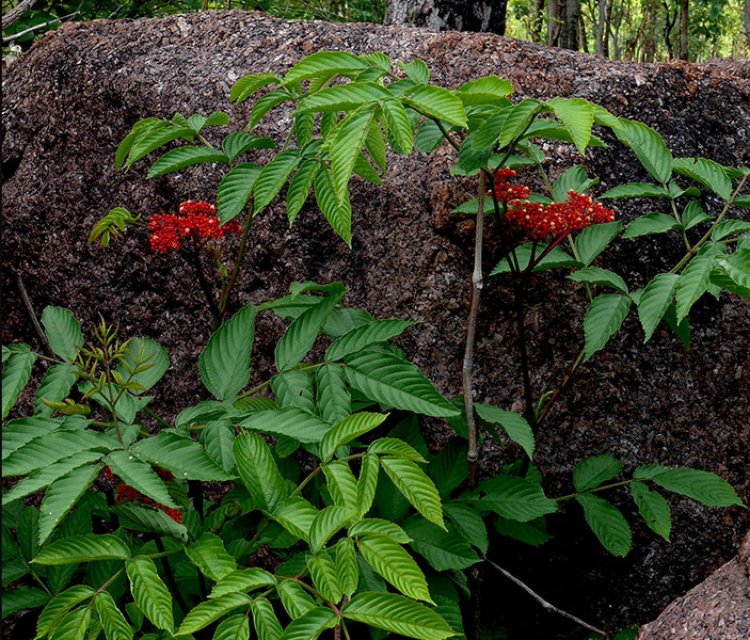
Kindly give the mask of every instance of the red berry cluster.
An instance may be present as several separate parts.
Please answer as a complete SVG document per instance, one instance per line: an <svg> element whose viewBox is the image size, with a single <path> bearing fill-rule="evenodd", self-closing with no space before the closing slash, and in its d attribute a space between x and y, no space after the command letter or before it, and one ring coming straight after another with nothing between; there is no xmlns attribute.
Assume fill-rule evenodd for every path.
<svg viewBox="0 0 750 640"><path fill-rule="evenodd" d="M506 205L506 220L520 228L530 240L540 241L551 236L558 238L574 233L594 224L612 222L615 217L615 212L598 203L594 203L589 195L579 194L572 190L568 192L568 197L564 203L543 204L527 201L531 191L523 185L509 185L508 180L517 174L511 169L502 169L496 173L495 193L499 201Z"/></svg>
<svg viewBox="0 0 750 640"><path fill-rule="evenodd" d="M124 483L120 483L116 489L116 500L118 503L129 502L138 502L161 510L174 521L181 524L183 519L182 513L177 509L167 507L144 495L134 488ZM163 481L169 481L174 478L173 474L166 470L156 468L155 471ZM112 481L115 477L108 466L103 469L102 474L107 481Z"/></svg>
<svg viewBox="0 0 750 640"><path fill-rule="evenodd" d="M151 232L149 240L152 250L159 252L165 252L180 249L182 238L189 237L196 239L218 239L229 233L242 234L241 224L232 220L222 227L217 216L215 207L209 203L198 201L187 201L180 204L178 214L155 214L149 220L148 227Z"/></svg>

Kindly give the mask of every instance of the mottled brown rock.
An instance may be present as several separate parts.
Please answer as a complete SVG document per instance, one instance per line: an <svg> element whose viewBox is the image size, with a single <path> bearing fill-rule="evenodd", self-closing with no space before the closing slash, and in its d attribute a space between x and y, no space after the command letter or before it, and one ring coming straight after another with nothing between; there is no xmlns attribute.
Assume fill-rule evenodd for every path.
<svg viewBox="0 0 750 640"><path fill-rule="evenodd" d="M655 621L641 628L637 640L743 640L750 637L750 531L745 538L737 556L728 562L704 581L667 607Z"/></svg>
<svg viewBox="0 0 750 640"><path fill-rule="evenodd" d="M159 411L168 417L200 397L195 361L209 333L209 321L188 268L172 255L151 255L145 235L133 232L106 251L84 244L92 224L115 205L146 214L174 209L182 199L213 198L218 174L196 170L146 182L144 164L117 175L111 167L114 149L133 123L144 116L227 110L241 129L250 105L228 106L231 83L244 74L269 70L283 72L305 55L324 48L362 52L383 51L406 62L418 56L429 62L435 81L451 87L489 72L511 79L520 96L580 96L596 100L617 114L642 119L662 132L677 156L702 155L727 164L750 163L750 63L639 65L613 62L483 34L445 33L374 26L277 21L250 14L208 12L153 21L102 21L68 25L47 36L11 68L3 87L4 339L37 342L16 292L14 273L21 273L37 310L48 304L68 305L86 325L103 316L120 324L124 335L144 334L160 340L171 353L172 367L155 391L163 398ZM449 176L449 151L395 159L385 188L353 182L354 246L350 253L308 205L292 230L287 230L283 207L276 205L258 218L237 303L259 302L284 293L291 281L341 279L351 288L347 301L382 317L394 316L422 320L400 343L446 394L458 394L470 276L472 223L446 214L470 194ZM695 346L687 352L662 328L647 346L633 317L609 347L584 367L539 434L536 463L542 468L549 496L570 492L570 469L584 456L608 452L622 459L628 471L645 462L703 467L731 481L745 501L750 493L748 442L750 438L750 309L746 301L724 296L698 304L692 316ZM599 548L573 503L551 523L558 538L539 552L498 539L491 552L550 601L600 625L651 621L667 604L729 559L749 523L746 510L706 510L687 500L673 499L674 527L670 546L638 524L625 492L618 499L635 525L635 548L627 559L612 559ZM537 393L553 387L580 348L585 295L560 276L535 276L528 319L533 386ZM520 395L508 282L492 278L485 287L476 354L477 400L511 408ZM677 240L624 241L604 255L601 265L617 268L633 288L673 264L682 252ZM601 189L645 176L630 154L615 144L588 157L587 166L602 178ZM258 381L268 378L273 344L283 325L263 316L258 323L254 377ZM499 582L488 594L487 615L537 607L512 586ZM559 622L546 614L543 621L521 623L529 637L553 637L541 624ZM486 446L483 465L486 474L507 460L509 455ZM555 175L575 158L571 150L562 146L547 168ZM269 132L279 138L290 124L289 112L278 111ZM492 224L488 225L488 269L497 258L498 243ZM627 222L638 212L634 205L619 211Z"/></svg>

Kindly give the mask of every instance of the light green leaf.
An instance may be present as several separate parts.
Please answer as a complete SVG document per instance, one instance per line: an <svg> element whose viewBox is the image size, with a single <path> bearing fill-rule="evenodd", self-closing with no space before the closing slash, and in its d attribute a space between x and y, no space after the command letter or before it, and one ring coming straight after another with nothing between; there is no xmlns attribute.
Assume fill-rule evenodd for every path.
<svg viewBox="0 0 750 640"><path fill-rule="evenodd" d="M77 468L50 484L46 491L40 507L38 539L39 545L43 545L52 532L81 497L88 490L104 465L96 464Z"/></svg>
<svg viewBox="0 0 750 640"><path fill-rule="evenodd" d="M240 423L241 427L267 433L286 436L305 444L318 444L327 432L331 429L331 425L319 418L297 408L288 408L290 409L263 411L252 414Z"/></svg>
<svg viewBox="0 0 750 640"><path fill-rule="evenodd" d="M711 220L712 218L703 211L699 202L697 201L691 201L684 207L682 218L682 222L685 230L688 230L704 222Z"/></svg>
<svg viewBox="0 0 750 640"><path fill-rule="evenodd" d="M157 502L170 508L177 508L177 504L173 501L165 484L153 470L150 465L145 464L126 451L118 450L110 453L104 460L114 474L118 476L128 485Z"/></svg>
<svg viewBox="0 0 750 640"><path fill-rule="evenodd" d="M127 152L127 158L124 168L129 169L133 164L155 150L170 142L180 139L192 142L196 136L195 132L191 127L176 125L163 121L157 121L141 129L133 139ZM117 155L124 159L119 148Z"/></svg>
<svg viewBox="0 0 750 640"><path fill-rule="evenodd" d="M327 487L335 505L344 507L352 513L356 513L359 505L357 504L358 492L358 484L347 462L335 461L326 464L322 466L322 470L326 479Z"/></svg>
<svg viewBox="0 0 750 640"><path fill-rule="evenodd" d="M676 307L676 324L681 323L688 315L692 307L708 289L710 285L710 276L716 265L715 256L703 254L695 257L688 263L678 280L675 293Z"/></svg>
<svg viewBox="0 0 750 640"><path fill-rule="evenodd" d="M688 497L710 507L726 507L734 505L743 505L731 485L714 473L690 468L675 468L658 465L647 465L636 468L633 475L634 479L649 480L665 489Z"/></svg>
<svg viewBox="0 0 750 640"><path fill-rule="evenodd" d="M217 626L213 636L213 640L250 640L250 630L248 616L241 614L237 614L229 617L225 619Z"/></svg>
<svg viewBox="0 0 750 640"><path fill-rule="evenodd" d="M477 79L469 81L461 85L457 90L457 94L465 106L472 106L503 102L503 100L513 93L513 87L511 83L494 75L488 75Z"/></svg>
<svg viewBox="0 0 750 640"><path fill-rule="evenodd" d="M534 272L550 269L560 268L572 266L580 266L580 263L568 254L557 245L537 264L533 267ZM515 253L521 272L528 267L533 249L533 243L527 243L515 248ZM511 265L506 257L498 263L489 275L493 276L511 272ZM547 244L536 244L535 256L541 255L547 248Z"/></svg>
<svg viewBox="0 0 750 640"><path fill-rule="evenodd" d="M246 385L250 376L250 367L256 310L252 305L247 305L236 313L209 338L207 345L199 357L199 368L204 385L219 401L234 398Z"/></svg>
<svg viewBox="0 0 750 640"><path fill-rule="evenodd" d="M20 351L13 353L3 366L2 373L2 419L4 420L17 401L18 397L29 381L31 377L32 367L37 357L35 353L28 351Z"/></svg>
<svg viewBox="0 0 750 640"><path fill-rule="evenodd" d="M246 593L264 587L275 586L276 580L274 576L261 568L253 567L246 569L235 571L223 577L214 587L208 597L211 599L220 597L230 593Z"/></svg>
<svg viewBox="0 0 750 640"><path fill-rule="evenodd" d="M670 541L671 525L671 513L669 505L662 495L649 489L645 483L635 481L631 483L629 489L640 513L649 528L668 542Z"/></svg>
<svg viewBox="0 0 750 640"><path fill-rule="evenodd" d="M489 405L479 403L474 405L477 413L482 420L500 426L512 441L518 444L526 453L530 460L533 456L535 445L535 439L531 428L525 418L521 415L516 413L505 411L499 408Z"/></svg>
<svg viewBox="0 0 750 640"><path fill-rule="evenodd" d="M253 434L246 434L236 438L234 450L238 470L242 480L256 504L260 509L271 510L287 495L286 484L275 462L268 446L263 439Z"/></svg>
<svg viewBox="0 0 750 640"><path fill-rule="evenodd" d="M339 360L349 355L363 350L371 345L386 342L400 335L408 328L415 324L412 322L394 319L374 320L358 327L337 339L328 349L325 356L325 360Z"/></svg>
<svg viewBox="0 0 750 640"><path fill-rule="evenodd" d="M656 275L643 290L638 301L638 314L645 333L644 342L648 342L672 301L674 292L680 278L677 274L663 273Z"/></svg>
<svg viewBox="0 0 750 640"><path fill-rule="evenodd" d="M373 569L390 584L405 595L414 599L433 603L424 574L409 553L400 545L387 537L369 534L359 537L357 544L359 552Z"/></svg>
<svg viewBox="0 0 750 640"><path fill-rule="evenodd" d="M429 85L419 85L403 100L405 104L428 116L461 128L467 128L468 124L463 104L460 98L453 92L440 87Z"/></svg>
<svg viewBox="0 0 750 640"><path fill-rule="evenodd" d="M160 577L153 560L145 556L137 556L126 564L126 571L130 584L131 592L135 603L144 614L156 627L174 633L174 620L172 606L172 595Z"/></svg>
<svg viewBox="0 0 750 640"><path fill-rule="evenodd" d="M351 204L348 199L341 199L334 189L330 168L321 167L316 176L314 181L316 201L321 212L336 234L351 248L351 233L352 215Z"/></svg>
<svg viewBox="0 0 750 640"><path fill-rule="evenodd" d="M45 374L36 392L34 404L34 411L35 415L51 416L54 410L45 404L44 400L51 402L59 402L64 400L68 397L73 386L77 380L76 368L72 364L66 363L51 366Z"/></svg>
<svg viewBox="0 0 750 640"><path fill-rule="evenodd" d="M589 360L595 353L604 348L609 340L620 328L629 311L631 304L631 298L618 294L605 294L596 297L588 309L584 318L585 349L586 353L585 361Z"/></svg>
<svg viewBox="0 0 750 640"><path fill-rule="evenodd" d="M387 172L387 160L386 156L387 152L386 145L380 123L378 120L371 122L365 143L365 147L368 153L375 164L384 174Z"/></svg>
<svg viewBox="0 0 750 640"><path fill-rule="evenodd" d="M254 103L248 123L247 127L248 131L253 129L271 109L285 102L293 99L291 94L285 90L274 90L269 92Z"/></svg>
<svg viewBox="0 0 750 640"><path fill-rule="evenodd" d="M344 119L336 128L335 136L330 144L329 152L333 185L340 202L348 200L348 186L355 163L366 140L370 124L373 118L373 113L370 109L365 111L356 111Z"/></svg>
<svg viewBox="0 0 750 640"><path fill-rule="evenodd" d="M361 517L367 514L373 503L375 496L378 482L379 470L379 461L377 455L365 454L361 461L360 473L357 484L356 495L357 514Z"/></svg>
<svg viewBox="0 0 750 640"><path fill-rule="evenodd" d="M3 461L2 470L3 477L25 475L46 467L82 451L96 449L103 450L111 448L111 442L106 435L89 431L76 431L58 430L40 437L33 438L15 450ZM7 438L3 437L3 447L6 443Z"/></svg>
<svg viewBox="0 0 750 640"><path fill-rule="evenodd" d="M95 606L101 622L106 640L132 640L134 635L133 630L111 596L107 591L100 591L95 598Z"/></svg>
<svg viewBox="0 0 750 640"><path fill-rule="evenodd" d="M412 153L414 144L414 132L405 109L400 101L390 98L386 98L380 102L384 121L392 138L395 143L396 151L403 155L409 155Z"/></svg>
<svg viewBox="0 0 750 640"><path fill-rule="evenodd" d="M454 528L463 539L478 549L482 554L486 554L489 546L489 541L487 528L480 514L468 503L461 501L451 501L443 505L445 513L448 515Z"/></svg>
<svg viewBox="0 0 750 640"><path fill-rule="evenodd" d="M590 266L572 273L567 278L576 282L584 282L609 287L626 294L628 293L628 288L621 276L609 270L597 267Z"/></svg>
<svg viewBox="0 0 750 640"><path fill-rule="evenodd" d="M712 241L717 242L733 236L740 236L749 232L750 232L750 222L734 219L728 219L719 223L711 234Z"/></svg>
<svg viewBox="0 0 750 640"><path fill-rule="evenodd" d="M325 434L321 442L320 451L320 457L325 462L329 461L333 456L337 449L348 442L365 434L378 427L388 416L385 414L362 412L344 418Z"/></svg>
<svg viewBox="0 0 750 640"><path fill-rule="evenodd" d="M298 114L309 112L352 112L360 108L372 107L380 100L390 97L389 92L381 85L375 82L354 82L338 85L308 95L301 100L297 109Z"/></svg>
<svg viewBox="0 0 750 640"><path fill-rule="evenodd" d="M313 386L313 376L309 373L292 369L282 374L274 376L271 381L271 387L277 403L277 407L281 409L295 408L311 414L316 414Z"/></svg>
<svg viewBox="0 0 750 640"><path fill-rule="evenodd" d="M370 398L388 406L430 416L441 417L455 415L457 410L438 393L431 383L419 370L416 366L389 353L374 351L364 351L347 357L345 371L350 385Z"/></svg>
<svg viewBox="0 0 750 640"><path fill-rule="evenodd" d="M330 556L326 552L307 557L307 566L315 589L322 595L324 599L334 604L339 602L342 597L342 590L339 584L335 566Z"/></svg>
<svg viewBox="0 0 750 640"><path fill-rule="evenodd" d="M317 553L323 548L330 538L338 532L346 523L351 517L351 511L347 508L343 506L327 507L318 512L312 521L310 528L309 539L310 548L313 553Z"/></svg>
<svg viewBox="0 0 750 640"><path fill-rule="evenodd" d="M309 541L310 529L313 521L319 512L312 504L305 499L299 496L291 496L280 501L274 508L270 515L275 520L292 535L305 541Z"/></svg>
<svg viewBox="0 0 750 640"><path fill-rule="evenodd" d="M425 558L435 571L463 570L479 562L480 558L465 539L454 530L446 531L418 517L411 517L403 523L406 532L412 539L410 546L418 553Z"/></svg>
<svg viewBox="0 0 750 640"><path fill-rule="evenodd" d="M355 595L342 611L343 617L404 636L421 640L440 640L457 635L442 617L424 605L396 594L363 592Z"/></svg>
<svg viewBox="0 0 750 640"><path fill-rule="evenodd" d="M594 113L591 103L581 98L554 98L545 103L552 108L555 114L569 132L579 152L584 155L590 140L594 121Z"/></svg>
<svg viewBox="0 0 750 640"><path fill-rule="evenodd" d="M70 310L60 307L48 306L43 310L41 321L49 344L54 353L67 361L74 361L78 354L78 347L83 346L84 341L80 325Z"/></svg>
<svg viewBox="0 0 750 640"><path fill-rule="evenodd" d="M632 238L662 233L676 229L681 227L680 223L672 216L665 214L654 212L640 217L635 220L628 226L623 234L623 238Z"/></svg>
<svg viewBox="0 0 750 640"><path fill-rule="evenodd" d="M609 502L601 497L586 493L575 496L576 499L583 508L586 522L604 547L613 555L620 557L626 556L632 547L632 533L629 525L620 511Z"/></svg>
<svg viewBox="0 0 750 640"><path fill-rule="evenodd" d="M321 51L305 57L284 75L283 85L288 85L313 78L318 75L327 75L333 72L337 74L346 76L358 73L368 68L368 63L359 57L344 51Z"/></svg>
<svg viewBox="0 0 750 640"><path fill-rule="evenodd" d="M248 203L252 195L256 181L263 168L259 165L250 163L238 165L226 174L220 183L217 192L217 213L222 225L239 215Z"/></svg>
<svg viewBox="0 0 750 640"><path fill-rule="evenodd" d="M227 613L240 607L247 606L253 601L250 597L241 593L229 593L220 597L202 602L195 607L186 615L179 628L176 635L186 635L194 633L204 628L217 620Z"/></svg>
<svg viewBox="0 0 750 640"><path fill-rule="evenodd" d="M621 462L609 455L598 455L582 460L575 468L573 472L573 479L574 485L577 491L582 492L596 488L604 482L612 479L618 476L622 470L623 466Z"/></svg>
<svg viewBox="0 0 750 640"><path fill-rule="evenodd" d="M119 538L111 534L98 535L92 534L84 534L69 537L58 540L44 547L32 562L41 565L63 565L109 559L126 560L130 558L130 551L126 544Z"/></svg>
<svg viewBox="0 0 750 640"><path fill-rule="evenodd" d="M746 249L739 249L729 257L717 259L718 263L735 283L746 290L750 287L750 250ZM721 286L728 288L725 284Z"/></svg>
<svg viewBox="0 0 750 640"><path fill-rule="evenodd" d="M141 460L169 470L178 478L183 480L218 481L233 479L208 456L201 445L187 436L181 435L174 431L164 429L156 435L139 441L131 447L131 452Z"/></svg>
<svg viewBox="0 0 750 640"><path fill-rule="evenodd" d="M673 168L674 172L687 177L712 190L724 200L729 201L732 194L732 181L728 178L724 169L721 165L711 160L703 158L678 158L673 160Z"/></svg>
<svg viewBox="0 0 750 640"><path fill-rule="evenodd" d="M357 589L359 581L359 565L354 544L351 538L342 538L336 545L335 567L337 582L343 594L350 598Z"/></svg>
<svg viewBox="0 0 750 640"><path fill-rule="evenodd" d="M280 640L282 633L282 628L271 604L265 597L260 597L253 600L250 606L253 615L254 627L258 636L258 640Z"/></svg>
<svg viewBox="0 0 750 640"><path fill-rule="evenodd" d="M397 524L388 520L377 518L364 518L349 528L349 535L352 537L370 534L387 537L397 543L404 544L411 542L411 537Z"/></svg>
<svg viewBox="0 0 750 640"><path fill-rule="evenodd" d="M619 119L618 125L612 129L620 141L633 151L645 169L661 184L665 184L671 179L673 161L672 156L662 137L655 130L640 122L623 119Z"/></svg>
<svg viewBox="0 0 750 640"><path fill-rule="evenodd" d="M304 205L308 198L315 178L320 168L320 161L313 159L306 159L301 162L297 171L292 178L289 184L286 197L288 222L290 226L293 224L298 214Z"/></svg>
<svg viewBox="0 0 750 640"><path fill-rule="evenodd" d="M330 608L324 607L317 607L309 610L301 616L293 620L285 630L281 637L282 640L316 640L325 630L333 628L338 623L338 617Z"/></svg>
<svg viewBox="0 0 750 640"><path fill-rule="evenodd" d="M346 386L345 375L343 367L336 365L324 365L318 369L316 374L317 386L317 403L321 418L330 424L337 423L349 416L351 412L351 394Z"/></svg>
<svg viewBox="0 0 750 640"><path fill-rule="evenodd" d="M83 640L91 622L92 610L88 607L81 607L65 615L59 625L50 636L50 640Z"/></svg>
<svg viewBox="0 0 750 640"><path fill-rule="evenodd" d="M271 149L275 147L275 143L271 138L265 137L261 137L245 132L233 132L224 138L222 142L222 149L227 158L230 163L235 161L239 156L250 150L257 149Z"/></svg>
<svg viewBox="0 0 750 640"><path fill-rule="evenodd" d="M186 146L177 148L167 152L160 157L152 166L147 175L149 179L169 173L179 171L193 165L200 164L208 164L217 163L228 164L230 160L224 153L214 148L202 145L200 146Z"/></svg>
<svg viewBox="0 0 750 640"><path fill-rule="evenodd" d="M188 557L199 570L210 579L216 582L237 570L236 560L224 549L224 543L221 538L211 532L205 532L190 546L185 548L185 552Z"/></svg>
<svg viewBox="0 0 750 640"><path fill-rule="evenodd" d="M428 119L424 121L417 131L415 141L415 147L420 151L427 153L431 153L437 149L445 140L441 130L436 122Z"/></svg>
<svg viewBox="0 0 750 640"><path fill-rule="evenodd" d="M580 165L576 165L559 175L552 187L552 194L555 201L561 203L566 201L568 197L568 192L572 190L580 194L585 193L588 189L597 184L598 180L589 178L585 168ZM538 121L542 123L546 121Z"/></svg>
<svg viewBox="0 0 750 640"><path fill-rule="evenodd" d="M253 74L244 76L235 82L231 89L230 96L230 103L242 102L248 98L262 87L277 83L281 80L273 73L263 73L261 74Z"/></svg>
<svg viewBox="0 0 750 640"><path fill-rule="evenodd" d="M300 162L299 152L295 150L285 150L278 153L263 169L255 181L253 189L254 196L253 215L255 215L269 204L278 194L286 181Z"/></svg>
<svg viewBox="0 0 750 640"><path fill-rule="evenodd" d="M288 615L292 618L297 618L302 616L310 610L316 607L315 602L309 594L294 580L282 580L278 584L276 589L282 604Z"/></svg>
<svg viewBox="0 0 750 640"><path fill-rule="evenodd" d="M503 123L498 143L500 148L504 148L514 141L521 137L534 118L544 107L542 103L533 99L524 99L509 109L508 114Z"/></svg>
<svg viewBox="0 0 750 640"><path fill-rule="evenodd" d="M584 266L589 266L607 247L617 236L621 229L622 225L620 221L616 221L608 223L600 224L595 224L585 228L576 236L575 243L580 259Z"/></svg>
<svg viewBox="0 0 750 640"><path fill-rule="evenodd" d="M603 194L599 196L600 199L621 198L669 198L670 194L668 190L658 185L652 183L638 182L634 182L616 186Z"/></svg>
<svg viewBox="0 0 750 640"><path fill-rule="evenodd" d="M476 506L483 509L488 509L503 517L521 522L527 522L557 511L558 507L557 503L545 496L542 489L539 485L515 476L498 476L480 484L480 488L486 496L473 502Z"/></svg>
<svg viewBox="0 0 750 640"><path fill-rule="evenodd" d="M429 521L444 528L441 500L438 492L432 480L414 463L406 459L385 457L380 460L381 466L394 484L415 509Z"/></svg>
<svg viewBox="0 0 750 640"><path fill-rule="evenodd" d="M64 617L71 609L85 600L96 595L94 589L84 585L76 585L66 590L52 598L45 607L38 618L35 638L41 638L55 631ZM6 614L5 607L5 602L3 602L3 614L4 618ZM47 599L50 597L46 593Z"/></svg>

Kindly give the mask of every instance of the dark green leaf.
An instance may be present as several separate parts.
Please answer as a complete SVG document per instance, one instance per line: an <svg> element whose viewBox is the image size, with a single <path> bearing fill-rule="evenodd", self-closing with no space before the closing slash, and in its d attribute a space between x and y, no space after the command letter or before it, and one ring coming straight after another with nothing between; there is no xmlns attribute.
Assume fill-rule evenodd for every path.
<svg viewBox="0 0 750 640"><path fill-rule="evenodd" d="M672 216L655 212L640 217L630 223L623 234L623 238L632 238L663 233L680 227L679 222Z"/></svg>
<svg viewBox="0 0 750 640"><path fill-rule="evenodd" d="M247 163L238 165L225 175L218 187L217 195L218 217L223 225L239 215L248 203L253 193L255 183L263 168L255 164Z"/></svg>
<svg viewBox="0 0 750 640"><path fill-rule="evenodd" d="M181 170L192 165L218 163L227 164L231 161L224 153L214 148L201 145L202 146L186 146L171 150L161 156L152 166L147 175L147 178L152 178Z"/></svg>
<svg viewBox="0 0 750 640"><path fill-rule="evenodd" d="M645 333L644 342L648 342L672 301L674 292L680 276L670 273L665 273L655 276L643 290L638 301L638 314Z"/></svg>
<svg viewBox="0 0 750 640"><path fill-rule="evenodd" d="M650 480L665 489L688 497L710 507L725 507L743 504L729 483L713 473L690 468L674 468L657 465L647 465L636 468L632 477L643 480Z"/></svg>
<svg viewBox="0 0 750 640"><path fill-rule="evenodd" d="M582 492L596 488L604 482L612 479L618 476L622 470L623 466L620 461L608 455L600 455L585 459L576 466L573 472L573 479L574 485L577 491Z"/></svg>
<svg viewBox="0 0 750 640"><path fill-rule="evenodd" d="M591 358L595 353L604 348L609 340L620 328L629 311L631 304L631 298L618 294L605 294L596 297L591 304L584 318L585 350L585 361Z"/></svg>
<svg viewBox="0 0 750 640"><path fill-rule="evenodd" d="M637 481L630 484L630 492L642 517L650 529L663 538L668 542L670 541L671 525L671 513L670 508L666 500L658 493L649 489L646 484Z"/></svg>
<svg viewBox="0 0 750 640"><path fill-rule="evenodd" d="M613 555L623 557L627 555L632 545L632 535L630 527L621 512L608 501L600 497L586 493L575 496L576 499L583 508L586 521L603 546Z"/></svg>

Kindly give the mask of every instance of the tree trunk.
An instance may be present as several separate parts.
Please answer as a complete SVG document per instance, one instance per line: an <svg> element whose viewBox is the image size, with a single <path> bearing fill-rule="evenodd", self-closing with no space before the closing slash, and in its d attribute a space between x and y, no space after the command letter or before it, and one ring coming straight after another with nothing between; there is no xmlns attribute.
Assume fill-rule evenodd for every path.
<svg viewBox="0 0 750 640"><path fill-rule="evenodd" d="M504 35L506 30L507 0L473 0L465 2L458 0L388 0L385 23L390 25L426 27L442 31L447 30L489 32Z"/></svg>
<svg viewBox="0 0 750 640"><path fill-rule="evenodd" d="M689 21L688 0L681 0L680 11L680 45L679 58L683 60L688 60L689 51L688 44L688 29Z"/></svg>
<svg viewBox="0 0 750 640"><path fill-rule="evenodd" d="M548 0L548 7L547 34L548 46L558 46L559 39L561 31L561 26L560 15L561 3L565 0Z"/></svg>
<svg viewBox="0 0 750 640"><path fill-rule="evenodd" d="M644 26L643 49L641 53L641 61L651 63L655 62L657 21L658 13L658 5L655 0L649 0L643 7L643 20Z"/></svg>
<svg viewBox="0 0 750 640"><path fill-rule="evenodd" d="M605 45L605 38L606 28L609 21L608 8L608 0L598 0L598 17L596 30L595 53L607 57L607 51Z"/></svg>
<svg viewBox="0 0 750 640"><path fill-rule="evenodd" d="M580 9L579 0L560 0L562 26L559 47L572 50L578 50L580 41L579 32L579 23Z"/></svg>
<svg viewBox="0 0 750 640"><path fill-rule="evenodd" d="M36 1L37 0L22 0L2 16L2 29L5 30L21 17L24 13L32 8Z"/></svg>
<svg viewBox="0 0 750 640"><path fill-rule="evenodd" d="M532 16L530 28L530 35L533 42L540 43L542 42L542 27L544 19L545 0L536 0L534 7L534 12ZM747 3L750 3L750 0L747 0Z"/></svg>
<svg viewBox="0 0 750 640"><path fill-rule="evenodd" d="M668 54L668 59L671 60L674 58L674 51L671 38L671 33L677 21L677 11L672 12L668 3L665 1L663 5L665 12L665 22L663 30L664 39Z"/></svg>

